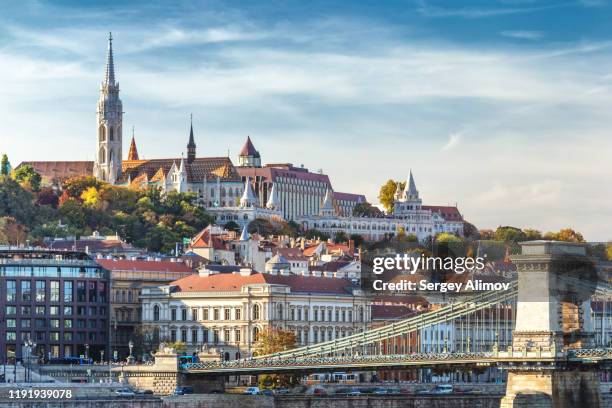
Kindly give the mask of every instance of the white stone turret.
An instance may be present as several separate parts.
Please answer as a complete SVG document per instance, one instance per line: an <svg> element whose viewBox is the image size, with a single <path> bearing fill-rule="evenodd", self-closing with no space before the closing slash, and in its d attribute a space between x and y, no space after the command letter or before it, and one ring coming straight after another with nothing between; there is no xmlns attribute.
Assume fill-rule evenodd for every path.
<svg viewBox="0 0 612 408"><path fill-rule="evenodd" d="M249 235L247 229L247 225L245 224L242 230L241 236L240 236L239 240L242 241L248 241L249 239Z"/></svg>
<svg viewBox="0 0 612 408"><path fill-rule="evenodd" d="M410 171L408 180L407 181L404 190L403 195L403 199L406 201L420 201L419 196L419 194L411 171Z"/></svg>
<svg viewBox="0 0 612 408"><path fill-rule="evenodd" d="M181 157L180 165L178 169L177 175L176 186L176 191L182 193L186 192L187 178L187 173L185 163L185 161L183 157Z"/></svg>
<svg viewBox="0 0 612 408"><path fill-rule="evenodd" d="M327 188L325 196L319 210L319 215L324 216L335 216L335 209L333 203L333 194L332 190L328 189Z"/></svg>
<svg viewBox="0 0 612 408"><path fill-rule="evenodd" d="M247 177L245 183L244 191L242 196L240 200L240 207L245 208L252 207L256 207L258 201L252 189L249 176Z"/></svg>
<svg viewBox="0 0 612 408"><path fill-rule="evenodd" d="M276 183L273 183L272 186L266 206L266 208L273 210L278 210L280 207L280 205L276 191Z"/></svg>

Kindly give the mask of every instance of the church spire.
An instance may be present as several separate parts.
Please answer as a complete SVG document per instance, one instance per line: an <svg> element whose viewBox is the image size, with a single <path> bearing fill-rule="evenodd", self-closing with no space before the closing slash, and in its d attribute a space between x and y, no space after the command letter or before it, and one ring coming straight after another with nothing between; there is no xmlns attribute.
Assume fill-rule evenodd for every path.
<svg viewBox="0 0 612 408"><path fill-rule="evenodd" d="M194 140L193 125L193 114L191 114L190 117L190 132L189 141L187 147L187 159L188 163L192 163L195 160L196 156L196 145Z"/></svg>
<svg viewBox="0 0 612 408"><path fill-rule="evenodd" d="M116 86L115 79L114 62L113 58L112 39L112 33L109 33L108 44L107 58L106 65L106 69L104 83L105 86Z"/></svg>
<svg viewBox="0 0 612 408"><path fill-rule="evenodd" d="M134 126L132 129L132 137L130 146L128 154L127 160L134 161L140 160L139 159L138 153L135 141L134 130Z"/></svg>

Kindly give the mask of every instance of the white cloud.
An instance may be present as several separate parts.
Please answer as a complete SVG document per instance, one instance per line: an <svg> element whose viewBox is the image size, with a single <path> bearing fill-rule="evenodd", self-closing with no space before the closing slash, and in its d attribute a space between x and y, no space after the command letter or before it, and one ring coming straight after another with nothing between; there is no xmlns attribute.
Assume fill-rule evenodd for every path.
<svg viewBox="0 0 612 408"><path fill-rule="evenodd" d="M217 22L191 29L168 23L151 27L118 25L114 27L117 75L122 87L126 129L134 123L139 148L145 156L179 155L185 144L188 113L194 111L199 154L207 155L225 154L228 147L235 153L249 132L266 162L292 162L328 172L337 191L362 192L374 201L379 187L388 178L404 179L409 168L414 169L417 184L427 204L458 203L470 221L481 227L494 227L500 224L520 224L548 230L570 225L584 233L588 239L609 239L612 187L592 181L611 179L612 169L607 164L612 154L608 132L612 118L612 78L607 69L612 63L607 42L591 42L533 49L482 48L414 40L410 42L377 41L351 30L351 41L362 44L369 41L368 48L327 46L342 30L339 22L322 24L310 32L286 26L261 28L237 20L230 25ZM104 64L106 27L54 30L11 26L12 41L0 51L0 122L11 131L10 140L0 133L0 150L7 150L13 161L48 158L51 151L55 159L91 159L95 134L95 104ZM190 50L180 58L163 54L182 47ZM596 222L576 211L577 207L603 220ZM440 149L453 152L439 161Z"/></svg>
<svg viewBox="0 0 612 408"><path fill-rule="evenodd" d="M543 38L543 33L540 31L518 30L507 30L500 33L502 36L512 38L524 40L537 40Z"/></svg>
<svg viewBox="0 0 612 408"><path fill-rule="evenodd" d="M443 151L453 150L457 145L458 146L461 141L462 137L462 133L451 133L449 136L448 140L444 145L442 148Z"/></svg>

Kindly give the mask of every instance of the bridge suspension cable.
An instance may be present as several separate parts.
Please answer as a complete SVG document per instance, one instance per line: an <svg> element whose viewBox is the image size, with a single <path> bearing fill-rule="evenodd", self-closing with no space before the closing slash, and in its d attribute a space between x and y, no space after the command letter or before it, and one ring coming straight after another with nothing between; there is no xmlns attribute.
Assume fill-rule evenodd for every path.
<svg viewBox="0 0 612 408"><path fill-rule="evenodd" d="M321 356L358 348L377 342L388 340L401 335L417 331L423 328L471 314L477 311L489 308L494 305L515 299L518 292L518 284L515 280L510 285L509 289L503 292L495 291L489 291L472 296L462 301L450 304L439 309L429 312L378 328L358 333L338 339L266 355L253 357L253 359L288 358L316 356Z"/></svg>

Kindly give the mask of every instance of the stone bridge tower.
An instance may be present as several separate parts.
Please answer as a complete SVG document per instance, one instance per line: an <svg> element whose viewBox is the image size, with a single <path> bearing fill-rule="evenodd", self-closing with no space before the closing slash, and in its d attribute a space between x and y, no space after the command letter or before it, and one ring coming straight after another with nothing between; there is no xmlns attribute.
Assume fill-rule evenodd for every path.
<svg viewBox="0 0 612 408"><path fill-rule="evenodd" d="M519 351L517 363L506 366L509 372L506 396L502 399L501 408L529 407L534 408L547 407L564 408L579 406L600 407L599 377L595 371L583 371L580 366L572 366L566 359L569 350L579 348L590 347L593 335L589 332L589 301L597 279L597 272L592 262L586 255L586 245L582 244L548 241L534 241L521 243L522 253L511 258L518 270L518 296L515 329L513 335L513 352Z"/></svg>

